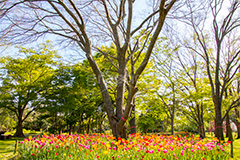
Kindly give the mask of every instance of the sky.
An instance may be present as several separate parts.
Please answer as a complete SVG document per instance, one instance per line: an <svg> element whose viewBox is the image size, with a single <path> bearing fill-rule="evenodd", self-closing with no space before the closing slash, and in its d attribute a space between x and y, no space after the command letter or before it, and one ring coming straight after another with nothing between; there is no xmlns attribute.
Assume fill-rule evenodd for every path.
<svg viewBox="0 0 240 160"><path fill-rule="evenodd" d="M54 50L58 50L58 54L62 56L64 61L67 62L76 61L80 61L84 59L86 59L85 58L84 54L80 51L78 50L74 50L71 48L64 48L59 45L54 45ZM0 46L0 57L8 55L13 56L15 56L18 51L18 49L14 46L16 45L13 45L9 46ZM146 4L148 0L136 0L134 6L134 15L141 16L142 13L146 13L143 11L147 4ZM25 47L31 47L35 48L39 43L43 43L47 40L49 40L54 44L56 43L56 39L52 36L51 35L47 35L40 38L35 42L34 42L27 44L22 45ZM133 26L139 24L140 20L135 16L133 19Z"/></svg>
<svg viewBox="0 0 240 160"><path fill-rule="evenodd" d="M45 36L40 38L39 37L38 41L24 45L24 46L29 47L34 47L38 45L36 44L43 43L47 40L51 40L53 42L55 51L56 50L58 50L58 53L63 57L64 61L68 62L71 61L80 61L84 59L85 57L81 50L73 50L73 48L64 48L63 46L59 45L57 45L54 37L52 36ZM150 7L147 7L149 3L149 1L155 1L153 0L135 0L134 9L134 14L135 16L133 18L133 26L137 26L141 21L141 19L140 17L148 15L147 13L146 6L149 10ZM11 55L13 55L18 52L18 49L13 46L7 46L9 47L3 46L5 47L0 47L0 56ZM175 28L179 28L179 25L178 27Z"/></svg>

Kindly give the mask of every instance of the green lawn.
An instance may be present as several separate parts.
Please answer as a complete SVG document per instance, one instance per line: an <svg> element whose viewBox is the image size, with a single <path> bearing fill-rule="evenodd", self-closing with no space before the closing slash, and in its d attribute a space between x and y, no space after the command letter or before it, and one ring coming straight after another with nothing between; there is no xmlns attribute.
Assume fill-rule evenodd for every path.
<svg viewBox="0 0 240 160"><path fill-rule="evenodd" d="M0 140L0 159L3 160L7 160L13 157L14 157L14 152L16 141L17 140L19 141L20 139L20 141L24 139L25 138L14 138L16 137L12 138L11 140Z"/></svg>
<svg viewBox="0 0 240 160"><path fill-rule="evenodd" d="M8 160L16 156L17 155L14 155L15 146L16 142L16 140L21 141L25 138L21 138L13 137L9 140L0 140L0 160ZM24 133L27 138L30 135L35 136L42 133L38 132L25 131ZM9 134L13 135L14 131L12 132L8 132L4 134L8 135Z"/></svg>
<svg viewBox="0 0 240 160"><path fill-rule="evenodd" d="M230 159L233 160L240 160L240 139L236 140L235 140L233 144L233 145L234 151L233 149L234 153L234 158ZM229 150L230 152L230 149Z"/></svg>

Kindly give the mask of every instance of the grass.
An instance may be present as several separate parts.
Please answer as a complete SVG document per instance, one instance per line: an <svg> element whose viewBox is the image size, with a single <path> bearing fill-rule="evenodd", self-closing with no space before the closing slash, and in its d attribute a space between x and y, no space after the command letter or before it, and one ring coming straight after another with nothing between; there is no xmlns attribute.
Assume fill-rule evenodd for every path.
<svg viewBox="0 0 240 160"><path fill-rule="evenodd" d="M234 155L233 153L234 157L235 158L231 158L231 160L240 160L240 139L236 140L234 140L233 145L234 150L233 151ZM229 150L230 152L230 147Z"/></svg>
<svg viewBox="0 0 240 160"><path fill-rule="evenodd" d="M12 139L8 140L0 140L0 158L1 160L5 160L13 158L15 156L14 153L15 148L16 140L20 141L24 139L25 138L19 138L13 137Z"/></svg>
<svg viewBox="0 0 240 160"><path fill-rule="evenodd" d="M16 141L21 141L25 139L23 138L13 137L9 140L0 140L0 160L6 160L13 159L16 155L14 153ZM24 131L25 136L28 137L30 135L35 136L42 133L38 132ZM9 132L5 133L6 135L10 134L13 135L14 131L13 132Z"/></svg>

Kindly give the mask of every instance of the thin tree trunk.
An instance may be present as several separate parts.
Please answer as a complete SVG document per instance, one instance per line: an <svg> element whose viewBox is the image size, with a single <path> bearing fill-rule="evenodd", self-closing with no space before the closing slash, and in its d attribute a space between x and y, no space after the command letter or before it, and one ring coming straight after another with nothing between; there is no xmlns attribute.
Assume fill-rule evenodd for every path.
<svg viewBox="0 0 240 160"><path fill-rule="evenodd" d="M228 141L232 141L233 140L232 131L230 123L229 112L226 116L226 124L227 128L226 128L228 136Z"/></svg>
<svg viewBox="0 0 240 160"><path fill-rule="evenodd" d="M235 108L236 119L237 133L237 139L240 139L240 123L239 119L240 117L239 112L237 108Z"/></svg>
<svg viewBox="0 0 240 160"><path fill-rule="evenodd" d="M98 125L98 129L99 133L103 133L102 125L103 121L100 121Z"/></svg>
<svg viewBox="0 0 240 160"><path fill-rule="evenodd" d="M84 133L83 124L82 126L83 120L83 112L80 116L80 120L78 121L79 123L78 127L78 131L76 132L83 134Z"/></svg>
<svg viewBox="0 0 240 160"><path fill-rule="evenodd" d="M205 133L204 120L203 116L204 114L203 108L203 104L201 104L201 107L200 112L201 110L200 114L200 118L201 126L200 125L201 131L201 138L205 138L206 137Z"/></svg>
<svg viewBox="0 0 240 160"><path fill-rule="evenodd" d="M69 134L72 134L72 125L70 123L69 128Z"/></svg>
<svg viewBox="0 0 240 160"><path fill-rule="evenodd" d="M229 129L228 125L230 125L229 119L229 115L227 113L226 118L226 124L225 125L226 129L225 134L226 134L226 138L230 137L229 136Z"/></svg>
<svg viewBox="0 0 240 160"><path fill-rule="evenodd" d="M197 104L196 106L197 114L197 118L198 128L199 134L201 138L205 138L204 121L203 123L203 105L201 104Z"/></svg>
<svg viewBox="0 0 240 160"><path fill-rule="evenodd" d="M90 130L90 128L91 118L89 118L87 125L87 134L89 134Z"/></svg>
<svg viewBox="0 0 240 160"><path fill-rule="evenodd" d="M173 99L172 112L169 110L171 118L171 134L174 135L175 135L174 130L174 123L175 113L175 109L177 104L176 103L176 98L175 89L175 85L176 84L172 83L172 89L173 95Z"/></svg>
<svg viewBox="0 0 240 160"><path fill-rule="evenodd" d="M201 122L199 122L199 132L200 138L203 138L201 139L205 138L205 132L204 128L204 124L201 120Z"/></svg>
<svg viewBox="0 0 240 160"><path fill-rule="evenodd" d="M174 135L175 134L174 131L174 114L171 114L171 118L170 116L171 120L171 134Z"/></svg>
<svg viewBox="0 0 240 160"><path fill-rule="evenodd" d="M227 138L228 136L229 138L229 131L230 133L229 129L230 123L229 117L229 113L227 113L226 118L226 122L225 120L226 124L225 122L226 134L225 132ZM225 91L225 96L227 100L228 97L227 88ZM230 93L231 95L231 92Z"/></svg>
<svg viewBox="0 0 240 160"><path fill-rule="evenodd" d="M228 136L228 141L232 142L231 143L231 147L230 145L231 153L230 151L232 159L233 157L233 138L231 126L230 122L229 113L226 115L226 124L227 128L226 128Z"/></svg>
<svg viewBox="0 0 240 160"><path fill-rule="evenodd" d="M59 133L59 134L63 134L62 133L61 121L59 121L58 129Z"/></svg>

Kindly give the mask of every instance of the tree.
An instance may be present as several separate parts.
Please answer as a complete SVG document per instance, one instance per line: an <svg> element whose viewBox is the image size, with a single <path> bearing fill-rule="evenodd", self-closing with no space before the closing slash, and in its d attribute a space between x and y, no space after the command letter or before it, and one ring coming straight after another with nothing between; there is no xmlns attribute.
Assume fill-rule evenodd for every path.
<svg viewBox="0 0 240 160"><path fill-rule="evenodd" d="M6 32L12 32L6 35L5 39L12 42L26 41L33 40L48 33L63 37L67 42L77 44L85 54L96 77L101 90L104 103L104 107L107 113L109 122L114 136L126 138L125 122L129 118L133 105L133 98L137 90L136 84L140 76L147 65L155 43L161 31L167 15L174 4L176 0L167 1L162 0L155 4L152 12L143 19L137 27L133 30L133 19L135 12L133 13L134 3L139 3L131 0L111 1L102 0L98 1L83 0L79 2L70 0L66 1L58 0L45 0L41 1L35 0L24 0L22 1L7 1L5 6L1 15L1 22L11 22L11 24L1 27L1 35L5 35ZM117 87L116 112L115 112L103 74L100 69L93 56L93 48L101 49L96 45L94 45L94 38L98 38L110 39L114 44L117 49L116 55L110 56L106 53L104 54L112 63L116 67L118 76L117 81ZM135 68L133 72L127 72L127 64L134 54L145 54L143 59L139 66ZM144 35L148 37L145 44L142 48L138 49L138 42ZM144 31L137 41L133 42L132 38L140 29ZM126 83L129 87L127 101L124 98ZM102 34L100 37L93 36L98 33ZM131 46L133 52L129 53L128 50ZM126 79L128 73L132 73L129 76L130 79ZM136 56L135 61L137 61L139 56ZM142 52L145 48L146 52ZM16 15L15 9L18 13Z"/></svg>
<svg viewBox="0 0 240 160"><path fill-rule="evenodd" d="M176 112L178 108L178 104L180 100L178 95L179 95L180 84L178 78L179 75L175 60L176 59L175 54L176 49L171 49L169 45L170 41L166 38L162 38L158 43L154 53L155 66L158 72L160 78L156 78L162 83L160 88L156 88L155 92L164 105L163 105L166 111L166 113L170 119L171 129L171 134L174 135L174 123Z"/></svg>
<svg viewBox="0 0 240 160"><path fill-rule="evenodd" d="M228 108L224 115L222 115L222 102L224 98L224 93L227 87L228 88L231 81L235 75L240 66L239 61L239 55L240 51L238 47L233 47L232 44L237 42L237 34L233 34L234 30L236 32L240 25L240 19L238 14L240 9L240 2L235 0L234 1L214 0L209 1L205 1L195 6L187 1L188 7L191 12L190 17L185 19L186 24L188 24L192 29L193 33L196 37L194 38L193 43L188 43L184 46L200 55L203 59L205 64L211 90L212 100L214 104L215 108L215 123L216 129L215 134L218 139L224 139L223 134L223 130L222 125L223 121L228 113L232 108L236 107L239 102L239 97L233 100L231 104ZM212 26L213 34L206 33L208 19L212 19ZM192 12L202 5L208 6L205 13L199 14L202 12ZM211 15L207 14L209 8ZM224 6L228 6L228 8L224 8ZM220 15L224 12L224 16ZM214 41L210 40L213 39Z"/></svg>
<svg viewBox="0 0 240 160"><path fill-rule="evenodd" d="M51 50L51 46L48 44L42 44L39 49L27 48L19 47L19 53L17 57L12 57L8 56L0 59L2 73L0 78L2 82L0 92L1 92L0 99L1 99L0 104L1 108L6 108L10 110L16 114L17 120L16 132L14 136L20 137L24 136L23 131L23 123L28 117L31 113L41 106L41 95L50 85L52 80L51 77L54 71L53 68L58 63L53 59L58 57L55 51Z"/></svg>
<svg viewBox="0 0 240 160"><path fill-rule="evenodd" d="M180 64L181 72L183 73L179 74L184 76L179 76L179 81L183 87L181 90L182 104L182 109L181 109L193 125L195 125L198 129L198 134L199 132L201 138L205 138L204 114L204 113L212 111L211 110L211 91L209 83L206 72L204 72L204 63L201 61L201 57L190 49L191 50L185 49L181 49L175 53L177 53L177 58Z"/></svg>
<svg viewBox="0 0 240 160"><path fill-rule="evenodd" d="M10 131L15 127L16 123L15 119L14 118L14 114L10 111L5 108L0 108L0 131L2 135L2 132L6 132Z"/></svg>
<svg viewBox="0 0 240 160"><path fill-rule="evenodd" d="M232 81L231 84L227 91L225 91L226 93L225 95L229 96L228 100L226 101L230 102L226 105L230 105L231 99L237 99L235 98L239 96L240 89L240 85L239 74L238 72L236 76ZM237 139L239 139L240 137L240 123L239 119L240 117L239 110L239 106L238 106L234 108L234 113L235 113L233 117L232 115L232 120L235 124L237 128ZM229 116L231 115L229 112Z"/></svg>
<svg viewBox="0 0 240 160"><path fill-rule="evenodd" d="M89 65L85 59L82 63L73 64L69 63L67 64L62 64L57 68L52 76L52 80L51 85L42 95L44 98L42 105L38 111L45 114L41 119L49 121L51 125L47 129L51 132L57 132L67 131L70 133L77 130L74 129L79 127L79 132L84 133L84 128L87 128L87 132L91 130L90 123L86 125L88 127L84 127L84 121L92 122L93 116L95 115L98 108L102 103L101 95L96 83L97 83L93 73Z"/></svg>

